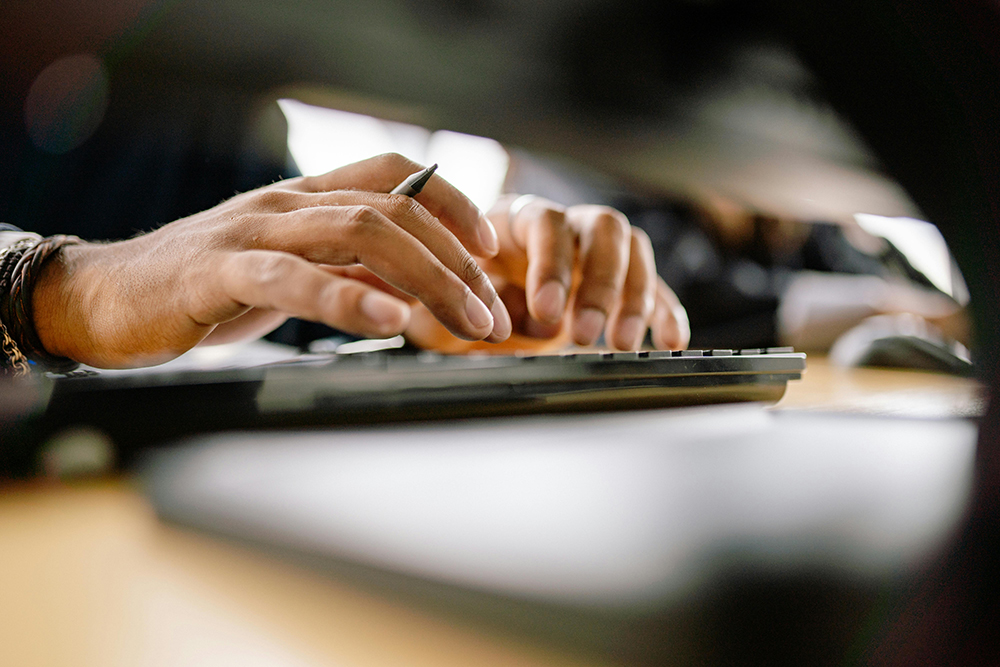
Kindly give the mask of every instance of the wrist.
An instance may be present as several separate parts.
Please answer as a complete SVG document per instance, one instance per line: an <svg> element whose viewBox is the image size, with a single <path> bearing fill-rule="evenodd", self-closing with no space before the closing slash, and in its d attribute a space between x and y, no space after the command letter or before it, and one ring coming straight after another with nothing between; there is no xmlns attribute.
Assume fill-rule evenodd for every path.
<svg viewBox="0 0 1000 667"><path fill-rule="evenodd" d="M68 359L51 354L39 339L34 321L33 304L34 289L46 264L60 253L63 248L81 242L76 237L56 236L46 238L21 233L18 238L6 232L0 242L6 243L0 250L0 320L3 337L5 366L10 366L18 376L29 372L28 361L34 362L41 369L65 372L75 367L75 363Z"/></svg>
<svg viewBox="0 0 1000 667"><path fill-rule="evenodd" d="M33 287L31 298L32 317L35 332L44 352L54 357L81 360L80 347L81 339L86 337L86 328L79 315L85 311L86 293L82 291L78 281L80 261L94 246L83 243L63 247L42 266Z"/></svg>

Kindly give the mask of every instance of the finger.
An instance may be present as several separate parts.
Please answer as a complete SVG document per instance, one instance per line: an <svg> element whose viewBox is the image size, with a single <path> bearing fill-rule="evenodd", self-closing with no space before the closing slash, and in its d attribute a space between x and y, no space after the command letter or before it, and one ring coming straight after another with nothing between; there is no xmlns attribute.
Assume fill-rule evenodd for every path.
<svg viewBox="0 0 1000 667"><path fill-rule="evenodd" d="M652 320L652 336L653 344L659 349L684 349L688 346L690 339L690 326L686 311L674 293L659 276L657 282L655 311Z"/></svg>
<svg viewBox="0 0 1000 667"><path fill-rule="evenodd" d="M215 280L216 293L205 300L202 308L192 313L193 319L203 324L219 323L251 307L277 311L308 320L320 322L339 329L364 336L387 337L401 333L409 323L410 309L407 304L364 284L329 274L301 258L286 253L267 251L232 252L219 264Z"/></svg>
<svg viewBox="0 0 1000 667"><path fill-rule="evenodd" d="M492 224L471 200L439 175L435 173L416 197L445 227L452 231L462 244L477 256L493 257L499 250L496 231ZM384 154L337 169L320 176L296 179L289 186L307 192L317 192L347 189L361 189L375 192L388 193L406 178L424 167L397 154Z"/></svg>
<svg viewBox="0 0 1000 667"><path fill-rule="evenodd" d="M504 339L510 332L510 324L504 305L475 261L463 250L450 258L451 267L447 266L422 242L373 207L353 206L349 207L313 207L274 216L278 221L262 226L260 242L272 248L298 255L316 263L337 265L362 264L390 284L422 301L454 335L468 339ZM492 308L485 306L485 300L490 300ZM461 251L460 246L452 238L452 243Z"/></svg>
<svg viewBox="0 0 1000 667"><path fill-rule="evenodd" d="M618 306L611 317L608 327L608 342L615 348L625 350L635 350L641 347L651 317L654 311L657 280L652 246L647 235L641 229L632 228L630 238L630 256L626 275Z"/></svg>
<svg viewBox="0 0 1000 667"><path fill-rule="evenodd" d="M412 310L411 322L405 334L409 342L421 348L435 350L449 354L480 353L507 354L530 352L539 353L564 349L569 342L569 337L566 329L554 331L551 335L535 336L515 326L514 333L506 340L498 344L489 344L479 341L463 341L453 336L424 308L418 306ZM512 303L504 293L505 303L509 303L512 313L518 310L516 299ZM523 302L523 292L518 291L522 298L521 308L526 316L526 306Z"/></svg>
<svg viewBox="0 0 1000 667"><path fill-rule="evenodd" d="M501 290L501 298L512 324L511 338L517 334L527 335L536 338L554 338L560 331L559 323L548 325L542 325L531 318L528 312L523 291L515 288ZM397 298L412 305L420 303L417 299L391 285L362 265L355 265L344 267L321 265L318 267L329 273L366 283ZM451 349L440 343L427 344L429 328L422 324L415 330L424 337L415 342L420 346L447 351ZM437 327L433 330L443 332L453 341L457 341L435 320ZM499 346L496 350L506 349L510 346ZM423 313L424 309L413 311ZM472 349L462 346L463 350ZM436 336L430 338L436 341ZM410 329L406 334L410 336Z"/></svg>
<svg viewBox="0 0 1000 667"><path fill-rule="evenodd" d="M331 274L365 283L411 305L418 303L417 299L391 285L362 265L357 264L349 266L318 265L318 268Z"/></svg>
<svg viewBox="0 0 1000 667"><path fill-rule="evenodd" d="M287 314L277 311L255 308L236 318L218 325L198 345L220 345L245 340L255 340L278 328L288 318Z"/></svg>
<svg viewBox="0 0 1000 667"><path fill-rule="evenodd" d="M322 246L316 243L326 231L314 228L317 224L328 228L330 224L302 214L303 210L338 206L366 206L378 212L407 232L429 250L442 263L471 288L473 292L488 307L495 325L487 338L493 342L505 339L510 333L509 320L503 303L497 299L496 291L486 275L472 256L451 232L414 199L400 195L392 195L359 191L336 191L316 194L288 193L287 214L293 220L264 231L264 243L275 243L294 234L304 242L296 253L316 261L336 264L335 258L323 259L318 256L336 243L333 239Z"/></svg>
<svg viewBox="0 0 1000 667"><path fill-rule="evenodd" d="M545 323L541 322L532 316L529 310L526 294L523 290L512 285L508 285L505 289L501 290L501 294L511 316L513 328L512 338L516 334L519 338L544 339L551 339L559 336L563 329L562 322Z"/></svg>
<svg viewBox="0 0 1000 667"><path fill-rule="evenodd" d="M559 322L564 313L571 287L572 275L576 254L576 232L567 222L563 206L539 197L517 211L509 224L515 242L525 253L527 260L525 283L528 310L532 317L541 323L550 324Z"/></svg>
<svg viewBox="0 0 1000 667"><path fill-rule="evenodd" d="M591 345L596 341L606 326L609 315L619 301L628 271L632 240L630 226L625 216L613 209L601 206L580 206L569 209L568 214L580 235L581 279L574 302L573 337L575 342L582 345Z"/></svg>

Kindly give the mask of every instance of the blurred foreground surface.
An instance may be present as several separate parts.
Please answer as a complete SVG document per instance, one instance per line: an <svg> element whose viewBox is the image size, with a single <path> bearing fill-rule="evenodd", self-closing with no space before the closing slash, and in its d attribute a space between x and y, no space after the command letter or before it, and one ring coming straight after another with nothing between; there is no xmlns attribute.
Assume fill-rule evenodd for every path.
<svg viewBox="0 0 1000 667"><path fill-rule="evenodd" d="M685 578L656 604L609 611L590 605L568 605L446 584L341 561L292 558L160 523L133 484L125 479L72 484L43 481L0 488L0 640L5 665L422 665L773 664L838 664L861 656L910 580L959 520L970 479L975 426L965 419L981 410L981 391L974 381L925 373L838 369L814 358L803 382L793 384L777 411L793 419L806 418L816 410L830 410L823 419L873 419L875 424L922 424L962 436L914 447L937 458L922 477L896 465L920 453L899 445L882 466L870 466L868 489L881 485L890 499L892 485L919 478L937 485L939 506L925 508L930 531L915 542L917 552L866 575L844 567L789 566L778 552L769 565L751 551L728 554L709 577ZM674 486L672 503L679 516L697 517L711 509L682 503L706 498L694 489L679 494ZM839 460L848 468L890 449L874 447ZM773 506L772 517L795 515L804 502ZM483 501L472 487L465 498L455 498L455 508ZM851 551L847 543L824 543L818 536L813 548ZM758 525L748 544L766 545L770 536ZM822 498L824 483L814 480L815 494L805 489L798 498ZM827 486L837 490L838 471L832 470ZM512 487L510 503L517 504L519 491ZM466 458L482 444L468 443ZM805 456L812 443L801 442ZM627 574L630 563L617 563Z"/></svg>

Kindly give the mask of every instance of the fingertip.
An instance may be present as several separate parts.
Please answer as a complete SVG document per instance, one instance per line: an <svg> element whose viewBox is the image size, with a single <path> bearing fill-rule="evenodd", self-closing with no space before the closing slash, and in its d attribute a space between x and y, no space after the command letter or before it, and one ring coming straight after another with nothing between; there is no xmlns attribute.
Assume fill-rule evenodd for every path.
<svg viewBox="0 0 1000 667"><path fill-rule="evenodd" d="M359 309L368 322L373 325L379 333L389 335L397 334L403 331L409 323L410 313L409 305L391 296L375 290L369 290L359 301Z"/></svg>
<svg viewBox="0 0 1000 667"><path fill-rule="evenodd" d="M483 339L494 329L494 319L492 314L483 302L473 293L469 291L467 297L465 308L466 317L473 329L484 330L482 334L474 337L476 339Z"/></svg>
<svg viewBox="0 0 1000 667"><path fill-rule="evenodd" d="M670 331L666 328L662 326L658 326L654 328L652 338L654 347L659 350L667 350L680 349L677 343L678 339L675 331Z"/></svg>
<svg viewBox="0 0 1000 667"><path fill-rule="evenodd" d="M485 252L484 257L495 257L499 252L499 238L493 223L481 212L479 218L478 232L480 243L482 248Z"/></svg>
<svg viewBox="0 0 1000 667"><path fill-rule="evenodd" d="M593 308L584 308L576 315L573 326L573 336L574 342L580 345L591 345L597 341L605 327L606 319L606 315L600 310Z"/></svg>
<svg viewBox="0 0 1000 667"><path fill-rule="evenodd" d="M494 324L493 330L486 340L492 343L499 343L507 340L510 336L513 330L512 321L508 311L504 303L499 296L495 298L491 312L493 316Z"/></svg>
<svg viewBox="0 0 1000 667"><path fill-rule="evenodd" d="M680 310L672 309L665 309L657 315L653 328L653 343L659 349L686 349L690 340L690 327L685 311L681 308Z"/></svg>
<svg viewBox="0 0 1000 667"><path fill-rule="evenodd" d="M618 321L615 331L613 343L616 348L623 350L635 350L639 348L646 331L646 324L642 317L635 315L624 317L619 323Z"/></svg>
<svg viewBox="0 0 1000 667"><path fill-rule="evenodd" d="M680 304L676 304L672 311L673 319L677 328L677 349L686 349L689 344L691 336L691 332L689 320L685 309Z"/></svg>
<svg viewBox="0 0 1000 667"><path fill-rule="evenodd" d="M541 322L547 324L558 322L563 316L566 306L568 296L566 288L562 283L556 280L550 280L543 285L535 292L531 309L534 317Z"/></svg>

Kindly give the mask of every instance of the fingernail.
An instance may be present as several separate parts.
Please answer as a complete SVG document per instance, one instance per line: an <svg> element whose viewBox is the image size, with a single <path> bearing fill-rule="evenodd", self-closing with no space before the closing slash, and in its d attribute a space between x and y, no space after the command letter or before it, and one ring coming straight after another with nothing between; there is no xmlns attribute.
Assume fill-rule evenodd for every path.
<svg viewBox="0 0 1000 667"><path fill-rule="evenodd" d="M575 320L574 325L575 341L580 344L592 344L597 340L604 328L606 320L604 313L596 309L590 308L585 308L579 312Z"/></svg>
<svg viewBox="0 0 1000 667"><path fill-rule="evenodd" d="M470 291L467 296L466 311L467 316L470 322L475 328L480 329L493 326L493 317L488 309L483 302Z"/></svg>
<svg viewBox="0 0 1000 667"><path fill-rule="evenodd" d="M359 302L359 307L363 315L372 322L383 329L401 330L406 325L407 311L407 306L390 296L376 291L372 291L365 294Z"/></svg>
<svg viewBox="0 0 1000 667"><path fill-rule="evenodd" d="M479 233L480 241L484 249L488 252L490 256L494 255L499 252L499 243L497 233L493 225L484 215L480 215L479 228Z"/></svg>
<svg viewBox="0 0 1000 667"><path fill-rule="evenodd" d="M492 342L500 342L507 339L512 334L512 321L503 301L498 296L494 302L491 312L493 317L494 325L493 331L490 337Z"/></svg>
<svg viewBox="0 0 1000 667"><path fill-rule="evenodd" d="M534 302L536 315L543 323L554 323L562 317L565 308L567 297L567 292L564 286L556 280L546 282L536 293Z"/></svg>
<svg viewBox="0 0 1000 667"><path fill-rule="evenodd" d="M621 349L635 350L641 345L641 338L645 331L644 320L638 316L628 316L620 321L617 326L616 339L617 346Z"/></svg>

